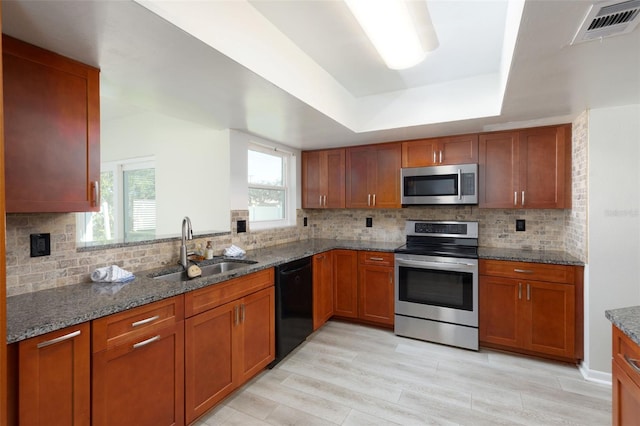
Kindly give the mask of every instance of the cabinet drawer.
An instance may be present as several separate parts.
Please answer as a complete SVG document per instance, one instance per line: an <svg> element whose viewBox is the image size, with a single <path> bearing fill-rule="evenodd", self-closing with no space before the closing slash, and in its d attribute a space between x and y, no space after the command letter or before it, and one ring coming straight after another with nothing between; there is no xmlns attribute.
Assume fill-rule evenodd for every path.
<svg viewBox="0 0 640 426"><path fill-rule="evenodd" d="M168 326L173 325L184 319L184 300L182 296L170 298L102 318L93 321L92 329L93 341L92 349L93 353L117 346L140 337L140 335Z"/></svg>
<svg viewBox="0 0 640 426"><path fill-rule="evenodd" d="M190 292L185 295L185 316L189 317L242 297L268 287L274 285L274 269L270 268L264 270L216 284Z"/></svg>
<svg viewBox="0 0 640 426"><path fill-rule="evenodd" d="M575 280L575 268L572 266L548 264L491 260L485 260L481 259L479 263L479 274L484 275L497 276L510 278L541 281L561 283L574 284Z"/></svg>
<svg viewBox="0 0 640 426"><path fill-rule="evenodd" d="M640 386L640 347L635 343L619 329L613 325L613 351L612 351L614 359L634 382L638 386Z"/></svg>
<svg viewBox="0 0 640 426"><path fill-rule="evenodd" d="M389 266L394 266L394 253L386 252L364 251L358 251L359 261L360 264L370 265Z"/></svg>

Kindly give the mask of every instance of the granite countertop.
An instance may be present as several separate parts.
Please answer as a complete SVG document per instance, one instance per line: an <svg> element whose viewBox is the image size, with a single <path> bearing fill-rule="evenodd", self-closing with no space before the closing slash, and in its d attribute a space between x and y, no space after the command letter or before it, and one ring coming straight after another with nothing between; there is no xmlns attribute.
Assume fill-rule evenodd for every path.
<svg viewBox="0 0 640 426"><path fill-rule="evenodd" d="M245 258L257 262L246 267L215 275L179 282L155 279L151 278L160 274L180 271L180 265L137 272L135 280L126 284L88 283L67 286L14 296L7 298L7 343L12 343L49 332L95 319L146 304L181 294L288 262L334 249L363 250L392 252L404 242L393 242L338 240L313 239L279 245L256 250L248 251ZM576 265L583 265L580 261L562 252L488 248L480 248L480 259L491 259Z"/></svg>
<svg viewBox="0 0 640 426"><path fill-rule="evenodd" d="M617 327L623 332L635 343L640 346L640 306L629 307L609 310L605 311L605 316Z"/></svg>
<svg viewBox="0 0 640 426"><path fill-rule="evenodd" d="M331 240L315 239L279 245L247 252L245 259L257 262L246 267L215 275L179 282L153 279L152 276L182 270L178 265L169 267L137 272L135 280L125 284L97 283L83 283L14 296L7 298L7 343L12 343L49 332L95 319L184 293L291 261L334 249L366 250L393 252L402 242L370 242L343 240Z"/></svg>
<svg viewBox="0 0 640 426"><path fill-rule="evenodd" d="M488 247L479 247L479 259L487 259L524 262L543 263L563 265L584 266L584 263L577 258L572 256L565 252L561 251L536 250L526 249L498 248Z"/></svg>

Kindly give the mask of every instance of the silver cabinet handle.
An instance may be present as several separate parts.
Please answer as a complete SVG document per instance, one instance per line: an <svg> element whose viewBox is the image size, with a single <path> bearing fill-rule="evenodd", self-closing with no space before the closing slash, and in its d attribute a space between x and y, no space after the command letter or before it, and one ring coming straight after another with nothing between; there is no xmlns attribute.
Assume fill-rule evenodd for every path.
<svg viewBox="0 0 640 426"><path fill-rule="evenodd" d="M327 195L324 195L324 205L326 208L327 204Z"/></svg>
<svg viewBox="0 0 640 426"><path fill-rule="evenodd" d="M525 191L522 191L522 194L521 201L523 208L525 204Z"/></svg>
<svg viewBox="0 0 640 426"><path fill-rule="evenodd" d="M37 344L38 349L42 348L59 343L63 341L71 339L81 334L81 330L77 330L68 334L46 341Z"/></svg>
<svg viewBox="0 0 640 426"><path fill-rule="evenodd" d="M435 164L437 163L436 158L436 152L434 149L433 154L433 163Z"/></svg>
<svg viewBox="0 0 640 426"><path fill-rule="evenodd" d="M323 205L322 202L323 199L321 194L319 197L319 205L321 206Z"/></svg>
<svg viewBox="0 0 640 426"><path fill-rule="evenodd" d="M369 259L373 261L382 261L385 259L381 257L370 257Z"/></svg>
<svg viewBox="0 0 640 426"><path fill-rule="evenodd" d="M625 361L630 365L633 370L640 374L640 366L638 366L638 362L640 362L639 360L630 358L625 353L624 357Z"/></svg>
<svg viewBox="0 0 640 426"><path fill-rule="evenodd" d="M370 206L371 206L371 194L368 194L368 198L367 205Z"/></svg>
<svg viewBox="0 0 640 426"><path fill-rule="evenodd" d="M234 306L234 324L236 327L239 323L239 308L236 304L236 306Z"/></svg>
<svg viewBox="0 0 640 426"><path fill-rule="evenodd" d="M159 314L151 317L138 321L131 323L132 327L137 327L142 325L147 324L156 320L160 318Z"/></svg>
<svg viewBox="0 0 640 426"><path fill-rule="evenodd" d="M514 272L518 273L533 274L533 270L517 269L518 268L514 269Z"/></svg>
<svg viewBox="0 0 640 426"><path fill-rule="evenodd" d="M93 206L97 207L100 203L100 196L99 181L93 181L92 184L94 197L93 200Z"/></svg>
<svg viewBox="0 0 640 426"><path fill-rule="evenodd" d="M440 150L439 153L439 163L442 163L442 150Z"/></svg>
<svg viewBox="0 0 640 426"><path fill-rule="evenodd" d="M156 336L135 344L133 345L133 349L136 349L147 345L156 341L160 340L160 335L156 335Z"/></svg>
<svg viewBox="0 0 640 426"><path fill-rule="evenodd" d="M374 192L373 197L373 206L377 205L376 204L376 195Z"/></svg>
<svg viewBox="0 0 640 426"><path fill-rule="evenodd" d="M242 304L240 308L241 310L241 318L240 323L244 323L245 322L246 312L245 304Z"/></svg>
<svg viewBox="0 0 640 426"><path fill-rule="evenodd" d="M527 301L530 301L531 299L531 290L530 285L531 284L527 283Z"/></svg>
<svg viewBox="0 0 640 426"><path fill-rule="evenodd" d="M459 200L462 200L462 170L460 169L458 169L458 196Z"/></svg>
<svg viewBox="0 0 640 426"><path fill-rule="evenodd" d="M522 283L518 283L518 299L521 300L522 298Z"/></svg>
<svg viewBox="0 0 640 426"><path fill-rule="evenodd" d="M514 191L514 206L517 206L517 191Z"/></svg>

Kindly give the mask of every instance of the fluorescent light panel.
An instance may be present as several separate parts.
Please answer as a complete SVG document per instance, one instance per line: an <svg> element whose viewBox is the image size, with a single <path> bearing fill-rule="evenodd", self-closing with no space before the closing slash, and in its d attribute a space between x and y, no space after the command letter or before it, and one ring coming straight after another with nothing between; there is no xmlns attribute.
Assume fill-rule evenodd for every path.
<svg viewBox="0 0 640 426"><path fill-rule="evenodd" d="M345 0L345 2L384 61L389 68L399 70L409 68L418 64L426 57L427 50L431 50L437 46L437 40L424 43L421 39L425 32L418 29L412 16L412 12L404 0ZM422 19L426 18L429 22L420 23L430 29L431 36L435 39L435 35L433 31L427 9L424 2L424 12L420 14Z"/></svg>

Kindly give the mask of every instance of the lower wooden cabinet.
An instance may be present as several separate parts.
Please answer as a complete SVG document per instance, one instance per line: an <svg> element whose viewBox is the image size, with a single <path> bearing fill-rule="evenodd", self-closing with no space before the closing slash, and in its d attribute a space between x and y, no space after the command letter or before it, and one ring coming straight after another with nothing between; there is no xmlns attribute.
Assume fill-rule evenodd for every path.
<svg viewBox="0 0 640 426"><path fill-rule="evenodd" d="M386 325L394 325L394 253L361 251L358 255L358 318L370 322Z"/></svg>
<svg viewBox="0 0 640 426"><path fill-rule="evenodd" d="M18 354L19 370L18 377L19 425L42 425L79 426L91 424L90 383L90 330L89 323L84 323L77 326L70 327L18 342Z"/></svg>
<svg viewBox="0 0 640 426"><path fill-rule="evenodd" d="M245 282L263 285L267 287L199 313L185 320L185 392L186 410L185 415L187 424L191 423L267 366L275 357L275 291L273 285L273 269L229 281L236 281L236 288ZM194 292L193 298L188 297L186 301L187 311L194 311L188 306L195 301L205 298L215 305L214 299L206 295L216 291L222 302L228 293L212 286Z"/></svg>
<svg viewBox="0 0 640 426"><path fill-rule="evenodd" d="M331 252L325 252L313 256L313 327L314 331L321 327L327 320L333 316L334 310L333 277L333 260Z"/></svg>
<svg viewBox="0 0 640 426"><path fill-rule="evenodd" d="M143 426L184 425L184 310L183 297L178 296L93 321L92 412L92 425L98 426L133 424Z"/></svg>
<svg viewBox="0 0 640 426"><path fill-rule="evenodd" d="M581 358L582 350L578 330L581 334L581 304L577 302L577 294L582 294L581 290L576 290L574 266L570 266L486 260L481 260L480 265L479 292L479 336L481 344L506 349L513 349L533 354L564 360L576 361ZM551 281L539 281L546 278Z"/></svg>
<svg viewBox="0 0 640 426"><path fill-rule="evenodd" d="M640 418L640 347L632 341L617 327L613 326L613 330L612 334L613 338L612 382L612 414L614 426L626 426L637 425Z"/></svg>
<svg viewBox="0 0 640 426"><path fill-rule="evenodd" d="M333 272L334 310L334 315L345 318L357 318L358 316L358 252L353 250L332 250Z"/></svg>

